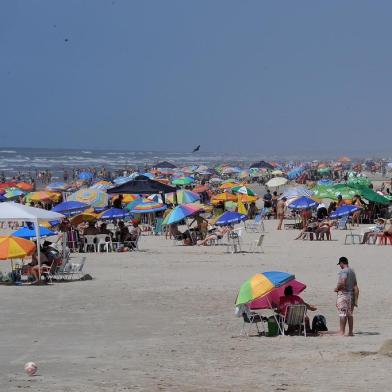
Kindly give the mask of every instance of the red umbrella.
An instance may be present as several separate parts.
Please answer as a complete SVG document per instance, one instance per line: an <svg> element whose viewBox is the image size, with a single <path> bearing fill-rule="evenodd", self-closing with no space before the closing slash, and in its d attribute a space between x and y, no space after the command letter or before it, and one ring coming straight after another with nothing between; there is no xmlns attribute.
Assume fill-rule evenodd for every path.
<svg viewBox="0 0 392 392"><path fill-rule="evenodd" d="M250 309L254 310L261 309L269 309L272 307L279 307L280 297L284 296L284 291L287 286L292 286L294 295L298 295L306 288L305 284L294 279L283 285L274 289L265 295L254 300L250 304Z"/></svg>

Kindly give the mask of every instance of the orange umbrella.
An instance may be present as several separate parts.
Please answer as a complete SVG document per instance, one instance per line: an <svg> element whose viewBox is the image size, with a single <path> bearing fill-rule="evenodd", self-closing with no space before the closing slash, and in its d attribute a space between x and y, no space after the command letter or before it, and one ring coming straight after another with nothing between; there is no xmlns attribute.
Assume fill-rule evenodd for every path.
<svg viewBox="0 0 392 392"><path fill-rule="evenodd" d="M16 184L16 187L22 190L29 192L33 190L33 185L29 183L23 182L19 182L21 183Z"/></svg>
<svg viewBox="0 0 392 392"><path fill-rule="evenodd" d="M58 199L59 195L58 194L54 192L38 191L36 192L31 192L26 196L26 200L29 201L37 202L40 201L53 201L57 199Z"/></svg>
<svg viewBox="0 0 392 392"><path fill-rule="evenodd" d="M201 193L207 191L209 188L209 186L207 185L199 185L201 186L197 186L191 190L194 192L199 193Z"/></svg>
<svg viewBox="0 0 392 392"><path fill-rule="evenodd" d="M222 201L224 202L229 201L237 201L237 196L230 193L228 193L224 192L224 193L219 194L212 197L211 202L214 204L216 204Z"/></svg>
<svg viewBox="0 0 392 392"><path fill-rule="evenodd" d="M240 186L240 184L231 182L227 182L229 183L225 183L219 186L219 189L223 190L228 189L230 189L236 186Z"/></svg>
<svg viewBox="0 0 392 392"><path fill-rule="evenodd" d="M12 259L17 258L23 258L30 255L34 252L36 248L35 244L31 241L21 238L8 235L9 236L0 236L0 260Z"/></svg>

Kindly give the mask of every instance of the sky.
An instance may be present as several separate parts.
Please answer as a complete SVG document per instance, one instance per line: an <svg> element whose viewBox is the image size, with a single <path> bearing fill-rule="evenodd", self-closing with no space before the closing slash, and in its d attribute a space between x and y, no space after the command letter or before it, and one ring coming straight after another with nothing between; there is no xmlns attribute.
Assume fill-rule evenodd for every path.
<svg viewBox="0 0 392 392"><path fill-rule="evenodd" d="M392 48L390 42L392 35L392 1L332 0L287 1L207 0L104 0L1 0L0 5L0 146L24 147L121 149L187 152L200 143L204 151L291 153L297 151L364 153L391 152Z"/></svg>

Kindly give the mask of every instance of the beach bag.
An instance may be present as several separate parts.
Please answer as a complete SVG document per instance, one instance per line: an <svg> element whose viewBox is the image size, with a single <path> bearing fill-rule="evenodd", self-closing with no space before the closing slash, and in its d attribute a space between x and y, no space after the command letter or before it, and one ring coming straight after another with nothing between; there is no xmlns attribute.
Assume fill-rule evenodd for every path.
<svg viewBox="0 0 392 392"><path fill-rule="evenodd" d="M326 318L322 315L315 315L312 322L312 328L313 332L325 331L329 331L328 330L326 323Z"/></svg>

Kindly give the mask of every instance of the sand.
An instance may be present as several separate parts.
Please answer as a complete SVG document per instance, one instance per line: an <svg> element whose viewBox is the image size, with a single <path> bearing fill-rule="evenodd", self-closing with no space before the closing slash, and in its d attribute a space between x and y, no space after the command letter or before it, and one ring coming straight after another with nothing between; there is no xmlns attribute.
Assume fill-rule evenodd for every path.
<svg viewBox="0 0 392 392"><path fill-rule="evenodd" d="M276 221L267 221L264 254L227 254L224 247L179 247L161 237L142 237L140 252L117 254L87 254L86 270L95 280L55 284L41 287L0 287L1 340L0 361L1 366L0 391L30 390L35 391L299 391L388 391L392 382L391 357L378 352L383 343L391 338L392 246L343 245L345 231L333 231L333 241L294 241L297 231L275 231ZM337 258L346 255L356 271L361 291L359 306L355 314L355 336L351 338L334 336L312 337L239 337L242 321L234 316L234 302L238 288L245 279L260 271L279 270L294 272L297 278L309 285L302 297L319 308L315 313L325 315L330 332L338 329L334 289L338 270ZM38 376L30 377L24 373L23 366L26 361L35 361L39 367ZM246 234L245 242L256 239L257 234ZM10 267L5 261L1 266L4 272ZM82 256L75 254L75 261Z"/></svg>

